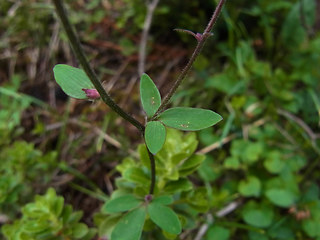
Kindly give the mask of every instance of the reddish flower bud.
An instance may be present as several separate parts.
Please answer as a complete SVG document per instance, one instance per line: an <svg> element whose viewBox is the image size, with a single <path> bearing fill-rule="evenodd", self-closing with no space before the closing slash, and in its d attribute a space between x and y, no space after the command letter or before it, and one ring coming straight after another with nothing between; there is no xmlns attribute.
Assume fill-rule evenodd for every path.
<svg viewBox="0 0 320 240"><path fill-rule="evenodd" d="M146 202L150 202L153 198L151 194L149 194L145 196L145 200Z"/></svg>
<svg viewBox="0 0 320 240"><path fill-rule="evenodd" d="M90 99L96 99L100 98L100 95L96 89L83 89L85 88L81 89L85 92L86 96Z"/></svg>
<svg viewBox="0 0 320 240"><path fill-rule="evenodd" d="M198 40L196 41L201 41L203 37L204 36L200 33L197 33L193 36Z"/></svg>

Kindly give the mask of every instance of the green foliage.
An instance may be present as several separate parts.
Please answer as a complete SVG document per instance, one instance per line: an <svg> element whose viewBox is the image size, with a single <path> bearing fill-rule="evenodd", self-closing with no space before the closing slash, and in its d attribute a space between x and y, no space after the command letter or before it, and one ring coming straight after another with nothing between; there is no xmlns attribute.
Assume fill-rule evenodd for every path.
<svg viewBox="0 0 320 240"><path fill-rule="evenodd" d="M53 70L55 78L57 82L65 93L71 97L79 99L86 99L87 97L85 93L82 89L94 89L94 87L90 80L87 76L85 72L83 70L66 65L62 64L59 64L55 66Z"/></svg>
<svg viewBox="0 0 320 240"><path fill-rule="evenodd" d="M120 220L116 225L113 231L112 230L111 240L139 240L142 233L142 229L145 221L146 212L145 208L141 207L134 210L128 213L122 218Z"/></svg>
<svg viewBox="0 0 320 240"><path fill-rule="evenodd" d="M22 215L21 219L17 220L12 224L7 224L3 226L2 231L5 236L9 240L18 239L50 239L54 240L67 239L73 239L90 240L95 234L95 229L89 229L85 224L78 222L82 216L82 212L79 211L73 212L71 205L64 205L64 198L57 196L54 189L50 188L45 195L41 196L37 195L34 202L29 203L22 208Z"/></svg>
<svg viewBox="0 0 320 240"><path fill-rule="evenodd" d="M140 86L140 94L142 106L148 117L152 117L156 112L160 106L161 104L161 97L159 92L156 86L153 82L151 78L146 74L141 75Z"/></svg>
<svg viewBox="0 0 320 240"><path fill-rule="evenodd" d="M136 196L130 195L125 195L123 196L117 197L107 202L106 203L103 207L103 210L109 213L111 213L124 212L137 207L143 202L135 197Z"/></svg>
<svg viewBox="0 0 320 240"><path fill-rule="evenodd" d="M46 105L39 100L34 98L18 92L23 78L19 75L13 75L11 82L0 87L0 140L0 146L6 145L10 143L11 138L17 137L25 131L21 126L21 116L24 110L26 110L32 104L36 104L41 106Z"/></svg>
<svg viewBox="0 0 320 240"><path fill-rule="evenodd" d="M151 121L147 123L145 131L145 136L146 146L147 146L151 153L155 154L159 151L160 151L165 141L166 137L166 130L164 126L161 122L157 121Z"/></svg>
<svg viewBox="0 0 320 240"><path fill-rule="evenodd" d="M132 158L127 158L115 168L121 173L121 177L116 180L117 190L113 192L111 200L107 201L101 210L101 213L96 215L95 221L101 229L98 234L102 237L113 237L114 231L118 234L121 234L120 227L113 228L119 225L123 227L124 219L131 218L131 214L138 209L147 208L147 215L156 225L150 225L150 227L147 219L144 228L154 236L161 235L168 237L172 237L180 233L182 228L186 221L194 221L195 216L188 215L188 209L198 210L202 212L208 210L208 202L206 199L206 191L202 189L193 189L193 184L186 177L196 170L200 165L205 157L194 153L198 144L195 133L184 134L168 127L166 140L162 149L155 155L157 174L157 179L155 189L155 193L152 200L148 200L150 169L150 162L145 144L138 147L139 157L139 161ZM111 223L112 221L113 227L108 227L108 231L103 231L101 227ZM126 211L130 212L121 216L109 213ZM161 233L157 229L156 224L164 231ZM175 145L178 140L181 144ZM182 203L174 203L179 201L179 198ZM138 199L145 199L144 201Z"/></svg>
<svg viewBox="0 0 320 240"><path fill-rule="evenodd" d="M245 222L255 227L265 228L271 225L273 220L274 214L272 207L264 204L260 204L260 205L254 202L249 202L243 210L242 215Z"/></svg>
<svg viewBox="0 0 320 240"><path fill-rule="evenodd" d="M148 205L148 213L150 217L150 219L162 229L167 232L173 234L180 234L181 230L181 224L176 214L170 208L163 205L159 203L153 203L152 201L152 203Z"/></svg>
<svg viewBox="0 0 320 240"><path fill-rule="evenodd" d="M268 190L267 190L265 194L270 201L276 205L282 207L289 207L293 205L296 201L297 197L290 191L285 189L281 189L273 188Z"/></svg>
<svg viewBox="0 0 320 240"><path fill-rule="evenodd" d="M315 183L319 177L319 90L320 69L316 63L320 62L320 40L318 30L314 26L316 14L316 1L241 0L234 4L227 4L214 32L214 37L206 42L207 46L194 66L196 71L190 74L174 97L170 111L181 106L203 107L216 110L227 119L219 124L219 128L202 130L198 135L201 147L208 152L206 156L195 153L198 144L195 133L184 134L168 128L163 131L161 116L146 123L146 140L149 150L156 155L157 178L153 200L145 200L150 184L150 164L147 149L143 144L138 147L138 158L128 157L115 167L122 175L116 180L116 188L110 201L105 202L95 219L100 237L120 239L176 239L180 237L166 231L167 226L162 213L163 205L167 205L166 212L176 212L182 229L191 233L185 239L193 239L200 226L207 221L202 216L213 215L214 220L203 239L293 240L320 239L319 225L320 207L319 186ZM10 216L18 214L20 206L33 194L34 183L46 183L50 178L47 170L53 160L35 149L33 145L22 141L12 142L25 131L20 124L23 111L38 103L17 91L22 78L17 75L11 79L12 86L0 86L0 160L5 164L1 171L0 196L1 212ZM91 40L102 41L98 38L101 32L108 33L108 39L122 48L122 55L128 56L136 52L136 40L142 28L146 10L143 0L110 1L112 11L106 11L103 1L94 0L87 3L72 3L69 8L70 16L85 43L97 47ZM48 4L22 0L11 17L14 1L4 1L0 2L1 27L0 48L4 51L22 51L35 43L47 47L51 37L48 26L52 19L52 7ZM204 28L200 20L209 18L205 11L212 9L214 1L163 1L156 7L148 49L153 49L152 41L157 40L164 46L179 37L186 44L190 42L189 50L194 46L194 39L188 35L175 33L173 40L169 30L178 27L189 29L196 32ZM222 218L214 215L232 201L239 203L237 209ZM158 93L151 79L143 75L151 86L143 88L149 98L141 99L142 105ZM80 223L73 229L76 239L89 229ZM148 111L142 106L150 119L158 108L161 101L159 97L156 107L151 106ZM154 212L160 211L152 222L148 208L161 205ZM124 30L125 36L108 29L115 24ZM19 52L18 69L25 71L21 63L23 52ZM184 118L184 112L171 127L177 127ZM17 235L23 227L19 219L15 231ZM156 140L162 139L166 130L167 136L163 145ZM154 136L154 130L160 132L160 138ZM153 124L161 127L148 131ZM84 93L79 87L77 93L84 97ZM99 29L102 25L108 27L106 31ZM18 157L7 157L18 155L18 151L24 153ZM83 6L86 11L76 11ZM61 39L67 40L62 32ZM7 36L11 36L10 41L5 40ZM134 92L132 99L138 99ZM95 59L101 56L94 54ZM113 57L117 55L110 51Z"/></svg>
<svg viewBox="0 0 320 240"><path fill-rule="evenodd" d="M210 228L209 229L207 233L206 239L211 240L228 240L230 237L230 230L227 229L219 226L214 226Z"/></svg>
<svg viewBox="0 0 320 240"><path fill-rule="evenodd" d="M222 117L218 114L210 110L200 109L181 107L173 108L167 110L160 114L159 119L162 123L169 127L187 131L195 131L210 127L222 120Z"/></svg>
<svg viewBox="0 0 320 240"><path fill-rule="evenodd" d="M30 200L34 193L32 185L36 182L44 184L50 180L50 176L55 166L56 152L51 152L47 154L42 154L42 152L35 149L33 144L30 144L23 141L17 141L11 146L7 146L2 149L0 153L1 164L0 169L0 209L2 213L9 214L11 218L18 212L20 206Z"/></svg>

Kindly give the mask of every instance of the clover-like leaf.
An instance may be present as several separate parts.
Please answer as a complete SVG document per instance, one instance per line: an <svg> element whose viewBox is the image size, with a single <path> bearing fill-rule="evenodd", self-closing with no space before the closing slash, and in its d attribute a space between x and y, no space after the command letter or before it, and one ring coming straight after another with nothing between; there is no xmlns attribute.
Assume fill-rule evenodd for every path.
<svg viewBox="0 0 320 240"><path fill-rule="evenodd" d="M56 81L62 89L68 96L79 99L86 99L88 98L84 90L82 89L92 89L96 91L93 85L87 76L85 72L81 69L77 68L67 65L62 64L58 64L53 68L54 76Z"/></svg>
<svg viewBox="0 0 320 240"><path fill-rule="evenodd" d="M104 204L103 209L107 211L106 212L110 213L114 213L127 211L134 208L139 206L140 205L142 201L136 198L135 196L131 195L124 195L110 200Z"/></svg>
<svg viewBox="0 0 320 240"><path fill-rule="evenodd" d="M134 210L125 215L116 225L111 235L111 240L140 240L141 235L145 220L146 213L146 209L145 207L141 207Z"/></svg>
<svg viewBox="0 0 320 240"><path fill-rule="evenodd" d="M181 231L181 224L178 217L172 209L161 204L156 202L152 202L152 203L148 205L148 212L150 217L152 221L162 229L167 232L173 234L179 234Z"/></svg>
<svg viewBox="0 0 320 240"><path fill-rule="evenodd" d="M159 92L156 86L152 80L147 74L143 74L141 77L140 84L140 93L141 101L143 108L147 115L149 117L153 116L161 105L161 97Z"/></svg>
<svg viewBox="0 0 320 240"><path fill-rule="evenodd" d="M166 138L166 130L163 124L158 121L151 121L147 123L145 131L145 138L146 144L151 153L155 154L159 151L160 151L163 146L164 143Z"/></svg>
<svg viewBox="0 0 320 240"><path fill-rule="evenodd" d="M218 114L210 110L195 108L181 107L172 108L167 110L160 114L158 119L166 126L182 130L189 131L195 131L207 128L217 123L222 120L222 117Z"/></svg>

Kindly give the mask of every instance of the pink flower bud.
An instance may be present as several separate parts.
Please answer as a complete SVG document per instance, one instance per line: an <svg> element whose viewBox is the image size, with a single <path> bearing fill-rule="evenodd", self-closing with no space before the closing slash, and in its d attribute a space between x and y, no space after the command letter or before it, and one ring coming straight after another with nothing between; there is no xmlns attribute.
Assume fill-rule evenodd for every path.
<svg viewBox="0 0 320 240"><path fill-rule="evenodd" d="M100 95L96 89L83 89L85 88L81 89L85 92L86 96L90 99L96 99L100 98Z"/></svg>
<svg viewBox="0 0 320 240"><path fill-rule="evenodd" d="M204 36L200 33L197 33L193 36L198 40L196 41L201 41L203 37Z"/></svg>

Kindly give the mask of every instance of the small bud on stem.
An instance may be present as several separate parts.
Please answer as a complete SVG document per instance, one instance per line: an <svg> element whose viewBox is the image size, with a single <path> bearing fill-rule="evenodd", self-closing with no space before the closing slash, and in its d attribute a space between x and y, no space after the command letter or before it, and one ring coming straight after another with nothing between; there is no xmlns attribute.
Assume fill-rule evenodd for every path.
<svg viewBox="0 0 320 240"><path fill-rule="evenodd" d="M82 91L84 91L86 95L89 99L96 99L100 98L100 95L96 89L84 89L83 87Z"/></svg>

